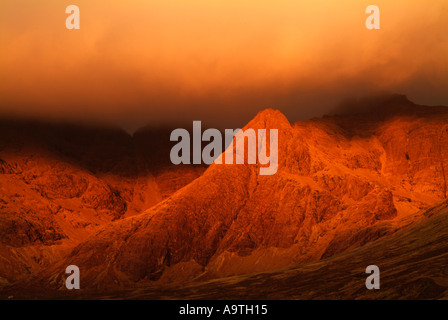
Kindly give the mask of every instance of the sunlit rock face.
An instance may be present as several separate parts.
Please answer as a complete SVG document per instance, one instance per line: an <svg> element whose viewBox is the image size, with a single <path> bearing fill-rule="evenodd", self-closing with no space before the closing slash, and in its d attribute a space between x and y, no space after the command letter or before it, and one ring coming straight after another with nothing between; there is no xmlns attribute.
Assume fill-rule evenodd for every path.
<svg viewBox="0 0 448 320"><path fill-rule="evenodd" d="M39 250L44 257L31 273L42 271L39 275L40 283L57 288L64 285L64 266L75 264L83 271L83 286L88 288L109 289L206 279L271 270L330 257L359 247L395 232L420 215L420 211L446 199L446 179L445 164L448 159L448 113L445 108L416 106L403 97L396 96L358 114L337 115L290 124L283 113L270 109L261 112L243 129L278 129L278 172L272 176L259 175L259 165L235 165L213 164L204 171L204 167L172 166L163 159L169 159L169 149L144 130L133 137L122 136L122 145L116 155L112 144L105 148L109 137L105 136L102 145L109 155L108 162L102 162L96 148L78 145L79 150L95 150L87 153L55 157L56 151L43 154L38 150L19 152L8 158L5 150L0 151L3 189L8 179L15 179L17 191L2 192L2 214L1 227L10 235L29 226L28 236L2 236L2 250L15 250L35 256L36 252L23 249L25 245ZM12 213L13 208L34 211L28 215ZM25 262L9 258L9 265L23 266ZM3 272L2 278L14 279L14 273ZM13 200L15 193L21 200Z"/></svg>

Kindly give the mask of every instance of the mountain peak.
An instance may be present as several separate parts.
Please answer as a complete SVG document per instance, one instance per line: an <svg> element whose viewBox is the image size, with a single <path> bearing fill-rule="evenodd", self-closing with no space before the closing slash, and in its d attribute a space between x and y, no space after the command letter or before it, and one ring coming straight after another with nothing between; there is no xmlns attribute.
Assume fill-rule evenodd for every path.
<svg viewBox="0 0 448 320"><path fill-rule="evenodd" d="M261 111L247 124L246 128L256 128L277 129L286 129L291 127L290 123L284 114L276 109L268 108Z"/></svg>
<svg viewBox="0 0 448 320"><path fill-rule="evenodd" d="M347 115L379 113L384 114L396 113L397 111L412 110L416 105L408 99L406 95L398 94L384 94L382 95L370 96L357 99L350 99L343 102L333 110L332 115Z"/></svg>

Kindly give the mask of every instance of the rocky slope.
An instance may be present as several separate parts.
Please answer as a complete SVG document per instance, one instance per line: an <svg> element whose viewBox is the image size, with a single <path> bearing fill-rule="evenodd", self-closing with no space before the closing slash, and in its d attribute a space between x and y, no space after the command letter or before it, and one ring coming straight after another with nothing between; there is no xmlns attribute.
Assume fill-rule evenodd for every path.
<svg viewBox="0 0 448 320"><path fill-rule="evenodd" d="M203 283L191 283L187 285L164 288L162 292L151 289L144 291L122 292L118 295L130 299L157 299L161 296L171 299L411 299L448 299L448 234L448 204L445 202L425 211L421 217L413 221L410 225L395 233L363 247L331 258L278 271L216 280ZM380 269L380 290L369 290L365 289L366 266L376 264Z"/></svg>
<svg viewBox="0 0 448 320"><path fill-rule="evenodd" d="M57 291L48 292L48 297L56 298L83 299L87 298L104 299L204 299L213 300L217 299L254 300L279 299L283 300L298 299L405 299L413 300L428 299L448 299L448 236L446 231L448 227L448 204L444 202L427 210L418 218L408 219L409 225L394 233L355 250L315 262L269 272L223 278L208 281L141 288L110 293L106 296L94 291L72 293ZM380 269L380 290L366 290L365 283L368 274L364 273L367 265L376 264Z"/></svg>
<svg viewBox="0 0 448 320"><path fill-rule="evenodd" d="M417 218L422 210L446 199L446 167L448 144L448 113L444 107L426 107L414 105L404 97L394 96L372 110L365 110L361 113L328 117L290 124L280 112L272 110L261 111L245 128L279 130L279 171L273 176L260 176L258 165L211 165L202 176L141 214L107 224L93 235L81 243L64 259L39 274L36 278L43 286L64 287L65 266L75 264L81 268L83 287L104 290L146 285L205 280L215 278L277 269L327 258L359 247L395 232Z"/></svg>
<svg viewBox="0 0 448 320"><path fill-rule="evenodd" d="M99 228L113 221L140 213L167 197L179 188L198 177L204 169L192 167L176 168L166 161L150 170L151 160L147 156L143 146L137 143L135 138L118 129L64 124L54 124L26 121L2 120L0 124L0 284L15 281L34 273L66 256L76 246ZM139 132L140 140L165 140L164 132L154 132L149 136ZM175 173L178 177L179 182L165 181L164 176Z"/></svg>

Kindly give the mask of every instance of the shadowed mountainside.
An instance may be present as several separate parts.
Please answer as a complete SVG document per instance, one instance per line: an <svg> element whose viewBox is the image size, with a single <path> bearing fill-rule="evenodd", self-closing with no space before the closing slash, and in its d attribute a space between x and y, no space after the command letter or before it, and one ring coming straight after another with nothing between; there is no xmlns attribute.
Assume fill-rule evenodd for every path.
<svg viewBox="0 0 448 320"><path fill-rule="evenodd" d="M66 255L79 243L95 232L98 228L115 220L138 214L167 197L199 176L206 168L199 166L174 167L169 161L169 157L160 157L159 153L169 153L170 144L160 145L152 155L144 149L153 141L169 141L169 132L162 130L147 133L139 132L133 137L116 128L44 123L33 121L4 120L0 122L0 283L12 282L40 270L44 267L59 260ZM177 179L166 179L171 174Z"/></svg>

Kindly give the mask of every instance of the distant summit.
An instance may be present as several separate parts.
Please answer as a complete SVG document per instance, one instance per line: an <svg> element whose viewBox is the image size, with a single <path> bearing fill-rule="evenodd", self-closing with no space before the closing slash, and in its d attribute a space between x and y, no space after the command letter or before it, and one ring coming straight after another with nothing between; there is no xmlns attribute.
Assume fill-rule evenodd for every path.
<svg viewBox="0 0 448 320"><path fill-rule="evenodd" d="M344 101L329 114L332 115L353 115L371 113L387 113L394 112L400 109L407 108L412 108L416 106L413 102L408 99L407 96L399 94L383 94L385 95L380 95L365 97L358 99L352 99Z"/></svg>

